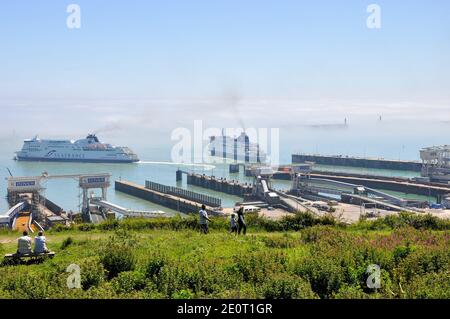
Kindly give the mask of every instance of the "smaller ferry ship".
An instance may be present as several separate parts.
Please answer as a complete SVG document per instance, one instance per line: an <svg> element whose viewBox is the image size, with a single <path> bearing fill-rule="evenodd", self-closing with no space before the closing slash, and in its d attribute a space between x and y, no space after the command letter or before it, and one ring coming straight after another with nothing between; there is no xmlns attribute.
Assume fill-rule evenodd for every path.
<svg viewBox="0 0 450 319"><path fill-rule="evenodd" d="M211 136L210 138L209 149L208 149L210 156L233 160L237 162L254 163L266 163L267 157L266 153L261 149L258 143L251 142L248 135L243 132L237 137L225 136L223 132L221 136Z"/></svg>
<svg viewBox="0 0 450 319"><path fill-rule="evenodd" d="M100 142L95 134L90 134L85 138L74 141L70 140L60 140L40 139L36 136L35 138L25 140L22 149L16 153L15 159L21 161L50 161L73 162L88 162L111 163L130 163L139 161L138 156L128 147L113 146L110 144Z"/></svg>

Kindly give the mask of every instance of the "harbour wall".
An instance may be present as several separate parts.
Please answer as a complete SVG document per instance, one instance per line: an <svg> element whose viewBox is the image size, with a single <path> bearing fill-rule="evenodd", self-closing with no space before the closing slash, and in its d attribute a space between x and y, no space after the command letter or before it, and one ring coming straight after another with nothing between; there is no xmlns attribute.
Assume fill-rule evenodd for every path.
<svg viewBox="0 0 450 319"><path fill-rule="evenodd" d="M187 184L209 189L215 191L237 196L244 197L252 193L252 185L245 183L240 183L236 181L232 180L228 180L223 178L217 178L213 176L201 175L200 174L188 173L187 176Z"/></svg>
<svg viewBox="0 0 450 319"><path fill-rule="evenodd" d="M411 171L420 172L422 168L422 162L412 161L391 160L379 159L365 158L342 156L326 156L322 155L300 154L292 154L292 163L295 164L296 163L313 162L317 164L327 165L355 167L379 169L387 169L394 170Z"/></svg>
<svg viewBox="0 0 450 319"><path fill-rule="evenodd" d="M202 203L195 202L191 200L184 199L180 197L173 195L161 193L154 190L148 189L143 186L130 182L121 180L123 181L115 181L115 190L152 202L159 205L164 206L177 211L184 213L194 213L198 212L201 207ZM217 210L217 207L206 206L206 210L210 213L212 213Z"/></svg>
<svg viewBox="0 0 450 319"><path fill-rule="evenodd" d="M394 191L409 194L413 194L426 196L430 196L434 197L439 198L445 194L450 193L450 187L440 186L425 185L416 183L384 179L356 177L348 176L339 176L324 174L310 174L311 177L331 179L332 180L365 186L370 188Z"/></svg>

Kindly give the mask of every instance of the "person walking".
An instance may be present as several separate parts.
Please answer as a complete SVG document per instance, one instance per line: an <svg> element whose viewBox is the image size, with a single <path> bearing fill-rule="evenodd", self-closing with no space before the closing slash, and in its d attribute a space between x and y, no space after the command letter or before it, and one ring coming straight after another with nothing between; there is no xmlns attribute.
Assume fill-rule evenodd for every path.
<svg viewBox="0 0 450 319"><path fill-rule="evenodd" d="M244 208L242 205L237 212L238 220L238 233L240 236L241 232L242 231L243 231L243 235L246 235L246 231L247 227L245 222L244 213Z"/></svg>
<svg viewBox="0 0 450 319"><path fill-rule="evenodd" d="M235 213L231 214L230 221L230 233L234 233L236 236L238 231L238 226L235 218L235 214L233 214Z"/></svg>
<svg viewBox="0 0 450 319"><path fill-rule="evenodd" d="M203 204L200 211L199 210L200 220L199 220L201 232L204 232L202 233L207 234L209 231L208 227L208 223L210 220L207 213L205 204L204 206Z"/></svg>

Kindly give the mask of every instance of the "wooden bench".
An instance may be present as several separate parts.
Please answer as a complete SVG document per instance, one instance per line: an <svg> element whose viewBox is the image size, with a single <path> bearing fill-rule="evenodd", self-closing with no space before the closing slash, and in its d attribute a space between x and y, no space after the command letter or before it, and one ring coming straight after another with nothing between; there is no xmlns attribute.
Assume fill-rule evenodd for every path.
<svg viewBox="0 0 450 319"><path fill-rule="evenodd" d="M34 262L40 260L42 260L48 258L52 258L55 256L55 252L49 252L45 253L41 253L21 254L16 253L14 254L6 254L4 257L4 263L19 263L23 261L30 261Z"/></svg>

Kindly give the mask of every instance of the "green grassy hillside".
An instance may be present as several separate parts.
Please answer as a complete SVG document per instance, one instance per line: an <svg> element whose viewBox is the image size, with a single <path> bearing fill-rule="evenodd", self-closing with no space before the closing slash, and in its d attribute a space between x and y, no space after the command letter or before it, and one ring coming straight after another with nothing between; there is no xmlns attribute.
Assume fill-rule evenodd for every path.
<svg viewBox="0 0 450 319"><path fill-rule="evenodd" d="M50 248L58 253L55 258L36 265L0 266L0 298L450 298L450 222L436 219L430 216L417 216L404 214L371 222L365 221L349 226L342 225L329 218L316 219L306 213L278 221L269 221L253 216L248 216L249 230L246 236L235 236L227 233L227 221L219 218L213 220L210 234L202 235L194 218L113 221L98 225L79 225L68 228L58 228L47 233ZM381 287L373 290L367 287L367 268L371 263L381 266ZM81 267L81 289L67 289L67 280L70 274L65 271L71 263ZM0 231L1 254L16 250L16 233Z"/></svg>

